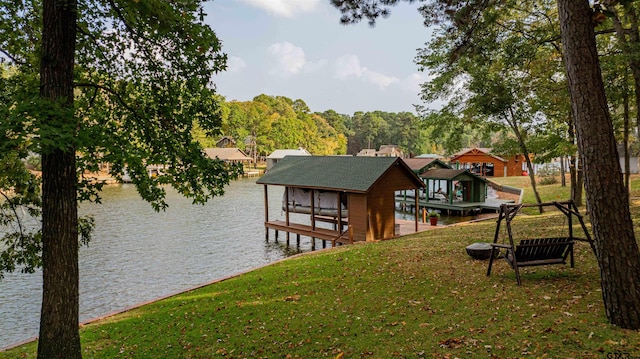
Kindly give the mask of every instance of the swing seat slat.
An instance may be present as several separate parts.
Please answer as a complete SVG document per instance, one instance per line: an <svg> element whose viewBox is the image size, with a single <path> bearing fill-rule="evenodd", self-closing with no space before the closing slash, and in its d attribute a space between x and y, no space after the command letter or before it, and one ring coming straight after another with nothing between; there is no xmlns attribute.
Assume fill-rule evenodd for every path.
<svg viewBox="0 0 640 359"><path fill-rule="evenodd" d="M507 252L504 259L510 264L512 268L519 267L553 264L565 264L568 256L570 256L571 267L574 268L573 251L573 247L574 241L567 237L563 238L545 238L527 239L521 240L515 249L515 254L511 247L507 248Z"/></svg>

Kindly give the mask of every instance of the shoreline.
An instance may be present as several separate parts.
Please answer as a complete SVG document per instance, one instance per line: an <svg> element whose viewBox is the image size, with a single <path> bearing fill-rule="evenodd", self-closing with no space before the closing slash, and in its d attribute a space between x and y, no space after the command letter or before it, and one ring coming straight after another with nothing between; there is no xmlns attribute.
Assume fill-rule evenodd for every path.
<svg viewBox="0 0 640 359"><path fill-rule="evenodd" d="M246 270L235 273L222 277L182 290L162 296L146 301L138 303L120 310L113 311L103 315L89 319L79 323L80 329L84 326L116 315L125 313L143 306L195 290L231 279L256 270L280 263L287 260L312 253L332 249L330 248L326 248L324 249L318 249L314 251L306 252L297 254L287 257L259 266L250 268ZM0 348L0 352L6 351L32 342L39 338L35 336L16 343L11 344L8 346Z"/></svg>
<svg viewBox="0 0 640 359"><path fill-rule="evenodd" d="M294 258L333 249L330 247L325 248L319 248L312 251L300 253L258 266L247 269L184 289L129 306L122 309L113 311L78 323L80 328L84 326L107 318L133 310L146 305L166 299L211 285L235 278L247 273L276 264ZM402 225L401 235L390 240L394 240L401 239L406 236L429 230L432 230L454 226L464 225L496 218L498 214L487 213L473 220L445 225L432 226L427 223L419 222L419 228L416 233L413 220L406 220L396 219L396 223ZM26 339L0 348L0 352L6 351L32 342L38 339L37 335Z"/></svg>

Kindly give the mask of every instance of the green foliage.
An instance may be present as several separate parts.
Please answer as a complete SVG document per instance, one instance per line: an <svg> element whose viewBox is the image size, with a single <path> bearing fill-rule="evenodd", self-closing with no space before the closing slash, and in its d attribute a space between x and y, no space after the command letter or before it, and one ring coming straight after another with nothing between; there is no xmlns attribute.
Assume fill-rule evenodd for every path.
<svg viewBox="0 0 640 359"><path fill-rule="evenodd" d="M0 280L3 276L3 272L12 272L19 268L22 272L31 273L41 265L41 235L38 229L41 202L40 195L40 179L26 169L17 152L0 153L0 232L4 233L0 241Z"/></svg>
<svg viewBox="0 0 640 359"><path fill-rule="evenodd" d="M541 185L549 185L556 184L558 181L556 177L554 176L545 176L547 177L543 177L537 182Z"/></svg>
<svg viewBox="0 0 640 359"><path fill-rule="evenodd" d="M544 165L538 169L537 174L540 178L538 182L541 185L552 185L558 183L558 177L560 174L559 168L549 165Z"/></svg>
<svg viewBox="0 0 640 359"><path fill-rule="evenodd" d="M349 154L356 154L362 149L370 148L373 149L379 149L383 145L396 145L407 154L412 154L416 155L424 153L430 148L432 144L428 139L428 133L423 124L422 120L414 114L409 112L391 113L379 111L372 112L356 112L351 118L347 125L349 135Z"/></svg>
<svg viewBox="0 0 640 359"><path fill-rule="evenodd" d="M247 102L232 101L224 105L228 108L228 114L223 117L222 132L236 139L240 148L246 150L244 140L251 135L256 139L259 154L265 156L277 149L301 147L316 155L355 154L370 145L374 148L387 144L395 144L408 153L419 154L431 147L420 118L409 112L396 113L376 112L357 112L352 116L339 114L332 110L312 114L302 100L294 100L281 96L270 96L262 94Z"/></svg>
<svg viewBox="0 0 640 359"><path fill-rule="evenodd" d="M281 96L269 96L263 94L255 97L253 101L241 102L233 101L227 104L229 110L227 116L223 118L222 129L225 135L231 136L237 140L239 149L247 150L245 140L250 136L256 139L257 150L258 154L265 156L277 149L294 148L301 147L316 155L323 155L344 154L346 150L346 135L336 129L333 124L340 126L342 118L334 112L326 118L321 114L312 114L306 104L300 99L294 100Z"/></svg>
<svg viewBox="0 0 640 359"><path fill-rule="evenodd" d="M37 155L30 155L25 161L26 164L28 168L33 170L40 171L42 166L41 162L41 158Z"/></svg>
<svg viewBox="0 0 640 359"><path fill-rule="evenodd" d="M41 2L0 0L0 49L4 61L0 67L0 155L4 166L20 163L30 153L44 154L54 150L76 150L78 176L77 199L99 202L102 184L84 176L88 172L96 172L101 163L109 163L111 175L119 179L126 168L141 196L157 210L165 208L165 185L170 185L199 204L224 193L224 186L242 171L241 167L206 158L199 141L220 133L223 113L219 105L224 99L215 94L211 81L212 75L226 68L226 56L221 50L221 43L211 28L203 23L202 2L197 0L170 2L156 0L93 2L78 3L77 41L74 62L74 96L72 108L65 99L59 103L45 101L40 98L40 55L42 23ZM38 222L40 200L21 191L35 186L33 176L14 168L2 172L0 190L4 197L3 225L13 225L5 239L1 270L13 270L19 265L29 272L39 265L40 235L36 225L27 228L18 208L27 208L32 221ZM79 242L87 243L94 224L92 218L80 218L79 223ZM166 167L161 176L149 177L147 169L150 164Z"/></svg>

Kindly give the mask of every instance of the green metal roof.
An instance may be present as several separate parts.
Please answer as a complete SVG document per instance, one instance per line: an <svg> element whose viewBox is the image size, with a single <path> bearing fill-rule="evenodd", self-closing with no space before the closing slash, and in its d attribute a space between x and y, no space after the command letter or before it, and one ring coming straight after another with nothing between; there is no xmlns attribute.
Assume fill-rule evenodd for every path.
<svg viewBox="0 0 640 359"><path fill-rule="evenodd" d="M438 159L432 158L407 158L402 160L417 174L423 173L425 171L431 168L452 168L442 161Z"/></svg>
<svg viewBox="0 0 640 359"><path fill-rule="evenodd" d="M281 160L255 183L261 184L323 189L365 193L393 166L399 166L414 183L418 187L424 187L423 183L399 157L363 157L341 156L317 156L305 157L287 156Z"/></svg>

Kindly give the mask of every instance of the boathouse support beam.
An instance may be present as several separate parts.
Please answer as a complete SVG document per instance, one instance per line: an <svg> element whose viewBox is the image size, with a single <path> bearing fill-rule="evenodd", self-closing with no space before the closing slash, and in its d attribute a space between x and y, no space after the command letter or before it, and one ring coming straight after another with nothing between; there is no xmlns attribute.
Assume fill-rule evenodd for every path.
<svg viewBox="0 0 640 359"><path fill-rule="evenodd" d="M266 184L262 187L264 187L264 202L265 208L264 206L265 216L265 223L269 221L268 201L268 189ZM269 230L265 225L265 238L268 242L269 236Z"/></svg>
<svg viewBox="0 0 640 359"><path fill-rule="evenodd" d="M289 209L289 188L285 186L285 221L287 226L291 225L290 224ZM287 230L286 235L286 245L289 246L290 242L290 234Z"/></svg>
<svg viewBox="0 0 640 359"><path fill-rule="evenodd" d="M415 197L415 232L418 232L419 211L419 188L417 188L416 187L415 192L417 195ZM428 197L427 195L427 199L428 201Z"/></svg>

